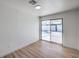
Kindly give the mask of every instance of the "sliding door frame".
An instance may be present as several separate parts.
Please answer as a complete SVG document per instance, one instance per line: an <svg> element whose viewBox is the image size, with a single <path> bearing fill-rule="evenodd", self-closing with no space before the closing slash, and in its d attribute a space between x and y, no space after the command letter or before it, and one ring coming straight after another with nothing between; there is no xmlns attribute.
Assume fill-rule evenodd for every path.
<svg viewBox="0 0 79 59"><path fill-rule="evenodd" d="M62 21L62 44L59 45L62 45L63 47L63 18L57 18L53 19L47 19L50 20L50 41L48 42L52 42L51 40L51 20L57 20L61 19ZM46 21L47 20L38 19L40 20L39 23L39 39L42 40L42 21ZM59 43L53 42L53 43L59 44Z"/></svg>

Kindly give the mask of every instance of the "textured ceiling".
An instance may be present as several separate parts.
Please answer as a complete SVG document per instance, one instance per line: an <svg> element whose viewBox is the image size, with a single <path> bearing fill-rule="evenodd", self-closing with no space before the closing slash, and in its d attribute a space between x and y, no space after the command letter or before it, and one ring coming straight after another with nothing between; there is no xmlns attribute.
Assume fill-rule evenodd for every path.
<svg viewBox="0 0 79 59"><path fill-rule="evenodd" d="M79 0L35 0L38 1L38 4L41 5L42 8L40 10L36 10L34 7L34 6L31 5L27 2L30 0L0 0L1 3L4 3L17 8L18 9L25 11L29 10L30 12L34 12L38 15L41 16L51 14L57 13L69 10L77 8L79 8Z"/></svg>

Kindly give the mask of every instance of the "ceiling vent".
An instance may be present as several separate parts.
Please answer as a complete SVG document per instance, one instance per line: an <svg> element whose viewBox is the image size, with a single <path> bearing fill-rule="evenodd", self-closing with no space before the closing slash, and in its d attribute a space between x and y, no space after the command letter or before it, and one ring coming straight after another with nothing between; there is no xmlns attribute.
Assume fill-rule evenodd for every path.
<svg viewBox="0 0 79 59"><path fill-rule="evenodd" d="M39 10L40 8L41 10L41 6L37 4L38 2L34 0L30 0L29 3L35 7L35 9Z"/></svg>
<svg viewBox="0 0 79 59"><path fill-rule="evenodd" d="M30 0L29 3L33 5L36 5L38 3L34 0Z"/></svg>

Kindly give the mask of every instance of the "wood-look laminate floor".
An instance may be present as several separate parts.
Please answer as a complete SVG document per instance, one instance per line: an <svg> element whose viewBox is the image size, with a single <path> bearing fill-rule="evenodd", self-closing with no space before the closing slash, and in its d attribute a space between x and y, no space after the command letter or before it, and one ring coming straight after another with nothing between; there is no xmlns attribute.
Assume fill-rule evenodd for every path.
<svg viewBox="0 0 79 59"><path fill-rule="evenodd" d="M73 49L63 47L60 45L59 45L52 43L44 41L39 41L37 42L36 42L30 45L16 51L12 53L5 56L3 57L6 58L79 58L79 51L77 51Z"/></svg>

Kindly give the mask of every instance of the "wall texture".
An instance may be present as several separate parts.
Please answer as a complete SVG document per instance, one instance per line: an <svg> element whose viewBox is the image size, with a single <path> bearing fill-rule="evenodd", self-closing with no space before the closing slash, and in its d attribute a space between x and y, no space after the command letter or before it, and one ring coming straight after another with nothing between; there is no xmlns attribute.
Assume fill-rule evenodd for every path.
<svg viewBox="0 0 79 59"><path fill-rule="evenodd" d="M38 39L39 41L39 23L38 18L35 14L31 13L27 8L26 12L21 11L15 8L9 7L11 6L5 5L0 3L0 57L1 57L9 53L14 51L27 45L37 41Z"/></svg>
<svg viewBox="0 0 79 59"><path fill-rule="evenodd" d="M52 15L44 16L43 16L39 19L44 20L46 20L59 18L63 18L63 45L71 48L78 49L79 51L79 42L78 44L79 40L79 22L78 24L79 20L79 9L71 11L69 11L65 12Z"/></svg>

